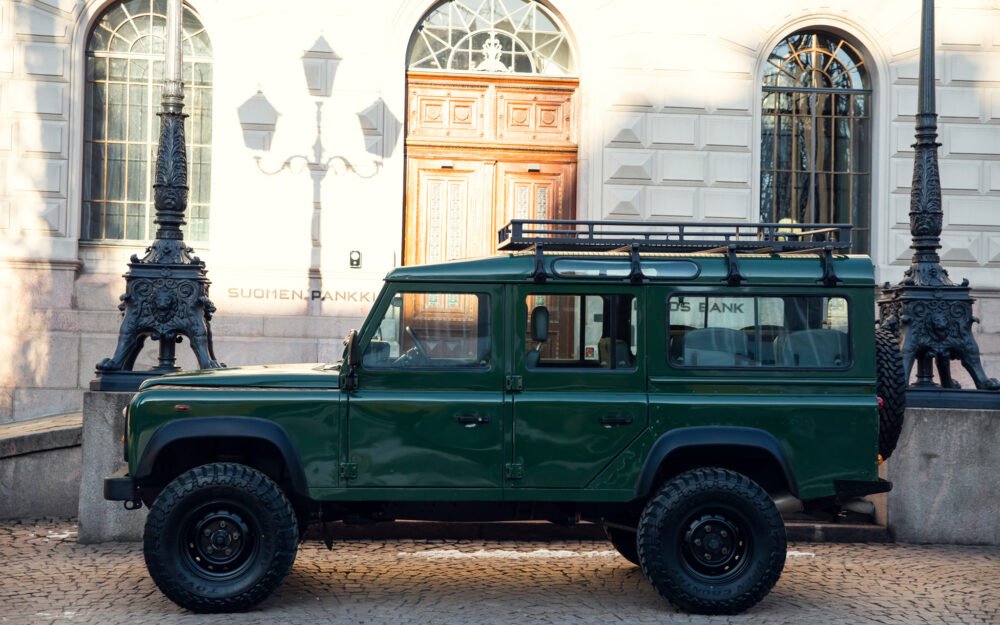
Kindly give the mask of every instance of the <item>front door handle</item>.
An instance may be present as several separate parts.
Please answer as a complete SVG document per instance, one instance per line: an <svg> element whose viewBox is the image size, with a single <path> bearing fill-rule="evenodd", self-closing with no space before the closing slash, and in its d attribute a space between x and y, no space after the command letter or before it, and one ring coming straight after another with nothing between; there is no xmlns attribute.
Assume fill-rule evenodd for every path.
<svg viewBox="0 0 1000 625"><path fill-rule="evenodd" d="M600 425L607 427L629 425L633 423L633 419L631 417L609 416L605 416L598 419Z"/></svg>
<svg viewBox="0 0 1000 625"><path fill-rule="evenodd" d="M491 420L490 416L466 415L460 415L456 417L457 422L468 427L472 427L472 426L489 424Z"/></svg>

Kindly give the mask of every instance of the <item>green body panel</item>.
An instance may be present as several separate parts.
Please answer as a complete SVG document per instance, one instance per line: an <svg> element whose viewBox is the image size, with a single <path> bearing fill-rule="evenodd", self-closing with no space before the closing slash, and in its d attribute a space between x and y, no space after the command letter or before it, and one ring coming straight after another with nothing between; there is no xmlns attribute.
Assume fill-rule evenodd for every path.
<svg viewBox="0 0 1000 625"><path fill-rule="evenodd" d="M625 279L560 278L534 284L535 256L515 255L393 270L358 337L360 354L375 336L383 313L399 291L475 292L489 294L492 324L489 365L481 368L390 370L357 366L351 379L339 365L252 367L174 374L147 381L130 406L127 446L132 474L152 436L164 423L192 417L239 416L272 420L285 430L304 469L310 496L317 501L530 501L623 502L633 499L640 474L660 436L682 426L729 426L759 428L774 436L787 458L802 499L831 496L834 480L876 480L878 417L875 385L873 268L865 257L836 257L837 287L822 287L823 263L816 256L739 256L740 270L746 281L739 287L726 287L727 261L722 255L657 255L692 260L701 268L696 278L631 284ZM773 367L715 369L674 366L667 360L667 299L674 294L818 295L847 298L852 331L851 360L841 368L815 371ZM638 304L637 356L634 368L615 370L530 369L525 362L526 294L630 294ZM603 416L632 420L610 426L598 422ZM553 261L566 255L543 256L549 272ZM347 480L340 476L343 462L350 466ZM463 417L479 417L478 423L459 422Z"/></svg>
<svg viewBox="0 0 1000 625"><path fill-rule="evenodd" d="M492 324L489 365L485 367L444 369L415 367L403 369L367 368L361 364L357 373L358 387L349 394L347 452L351 462L358 464L358 478L351 481L350 487L477 488L495 488L497 497L502 486L503 456L503 427L510 414L503 392L504 374L502 363L506 360L503 287L496 285L456 286L445 283L422 286L431 291L476 293L489 297ZM362 352L374 335L378 322L397 294L408 290L407 285L390 285L380 296L361 335ZM485 422L477 424L459 423L461 417L477 418Z"/></svg>
<svg viewBox="0 0 1000 625"><path fill-rule="evenodd" d="M350 401L348 446L351 462L358 465L358 478L351 481L351 487L492 488L499 490L502 485L502 429L504 402L499 388L477 392L437 389L396 391L370 388L366 377L365 386L351 395ZM490 420L487 424L463 425L457 421L461 415Z"/></svg>
<svg viewBox="0 0 1000 625"><path fill-rule="evenodd" d="M128 444L129 471L134 476L143 453L158 428L167 422L200 417L253 417L275 422L288 434L304 472L310 492L339 486L340 434L344 401L339 389L297 388L265 388L258 386L247 388L207 388L196 386L188 388L152 385L135 396L129 409ZM188 406L188 410L179 413L176 406ZM191 375L189 381L200 380L200 376Z"/></svg>
<svg viewBox="0 0 1000 625"><path fill-rule="evenodd" d="M523 389L513 394L512 462L523 467L523 478L510 481L514 488L584 488L633 440L645 430L647 422L645 367L641 357L634 368L620 370L557 368L528 368L525 361L524 329L513 335L513 371L523 379ZM521 329L528 327L528 310L523 303L529 295L635 295L636 289L623 286L593 285L585 287L557 284L518 286L511 289L511 300L514 304L514 328ZM599 420L606 417L631 420L627 425L603 425Z"/></svg>

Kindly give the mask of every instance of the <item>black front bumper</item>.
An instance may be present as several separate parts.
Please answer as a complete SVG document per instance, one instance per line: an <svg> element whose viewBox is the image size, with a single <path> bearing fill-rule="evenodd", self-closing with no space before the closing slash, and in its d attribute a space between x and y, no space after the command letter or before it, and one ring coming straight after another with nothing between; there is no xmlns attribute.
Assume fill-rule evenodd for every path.
<svg viewBox="0 0 1000 625"><path fill-rule="evenodd" d="M117 473L104 479L104 499L112 501L139 501L138 487L133 478L127 474L127 469L123 469Z"/></svg>

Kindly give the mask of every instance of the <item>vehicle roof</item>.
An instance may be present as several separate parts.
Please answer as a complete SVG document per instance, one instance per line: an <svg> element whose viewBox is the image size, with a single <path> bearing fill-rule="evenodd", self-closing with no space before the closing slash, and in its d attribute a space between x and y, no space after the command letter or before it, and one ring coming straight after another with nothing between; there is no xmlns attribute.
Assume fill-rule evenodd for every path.
<svg viewBox="0 0 1000 625"><path fill-rule="evenodd" d="M536 257L535 252L527 251L482 258L396 268L387 275L386 280L392 282L505 283L533 282L535 273ZM821 254L738 254L737 261L745 286L773 284L818 286L824 274L824 262ZM710 285L719 286L729 273L729 262L726 254L702 253L688 254L643 253L640 260L644 263L667 260L691 261L700 268L696 278L653 278L649 283ZM604 260L629 266L631 256L622 253L544 252L541 257L549 283L619 283L628 281L628 277L565 277L557 274L553 264L562 259ZM833 268L842 286L875 286L874 270L870 257L858 255L833 255Z"/></svg>

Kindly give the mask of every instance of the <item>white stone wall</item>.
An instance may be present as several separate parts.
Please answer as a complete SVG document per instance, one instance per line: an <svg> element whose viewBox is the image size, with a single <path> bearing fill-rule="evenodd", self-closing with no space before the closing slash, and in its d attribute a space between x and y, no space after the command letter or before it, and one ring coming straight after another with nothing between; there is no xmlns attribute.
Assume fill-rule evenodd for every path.
<svg viewBox="0 0 1000 625"><path fill-rule="evenodd" d="M217 354L230 364L334 358L341 336L362 318L383 274L400 260L403 219L406 42L431 0L351 3L322 0L194 0L214 46L213 173L210 241L194 245L208 264L219 315L215 326ZM760 72L765 55L782 37L803 26L835 29L859 45L872 65L874 92L873 252L881 280L898 281L908 262L908 201L916 94L919 3L914 1L708 0L697 4L644 0L570 0L553 2L575 41L580 78L579 215L584 218L755 220L758 216ZM117 301L128 256L142 247L79 244L84 35L105 3L92 0L0 0L0 421L75 409L97 361L113 352L118 325ZM942 255L956 281L967 276L976 288L986 325L981 340L986 353L1000 353L1000 313L1000 225L1000 6L995 1L953 0L938 3L938 61L941 163L946 219ZM316 97L306 79L302 58L321 36L337 58L330 97ZM314 155L317 101L322 103L324 157L341 156L355 168L350 172L338 159L318 186L299 160L271 176L289 157ZM278 114L276 126L244 135L238 110L260 91ZM363 252L362 269L347 268L350 250ZM318 289L324 297L313 302L293 295ZM308 274L315 253L323 281ZM321 222L314 238L314 206L320 204ZM194 364L182 345L182 365Z"/></svg>

